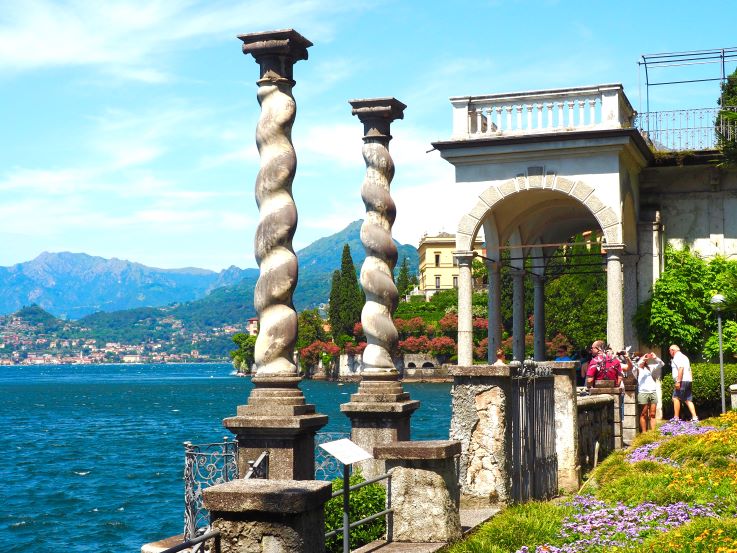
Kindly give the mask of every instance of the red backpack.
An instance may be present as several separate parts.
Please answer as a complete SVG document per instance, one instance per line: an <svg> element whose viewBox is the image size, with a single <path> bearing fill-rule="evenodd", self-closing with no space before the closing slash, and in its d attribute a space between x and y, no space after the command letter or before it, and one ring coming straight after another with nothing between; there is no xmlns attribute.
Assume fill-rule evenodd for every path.
<svg viewBox="0 0 737 553"><path fill-rule="evenodd" d="M609 354L600 354L595 358L596 364L596 373L594 377L594 381L603 380L610 380L616 382L618 378L622 376L621 363L617 357Z"/></svg>

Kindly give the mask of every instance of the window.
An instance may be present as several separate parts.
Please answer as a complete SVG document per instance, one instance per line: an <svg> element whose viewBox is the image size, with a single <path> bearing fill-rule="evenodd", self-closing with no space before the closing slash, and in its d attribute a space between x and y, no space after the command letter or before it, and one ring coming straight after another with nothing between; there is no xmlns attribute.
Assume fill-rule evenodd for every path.
<svg viewBox="0 0 737 553"><path fill-rule="evenodd" d="M458 276L453 276L453 286L454 288L458 288Z"/></svg>
<svg viewBox="0 0 737 553"><path fill-rule="evenodd" d="M435 288L439 290L440 288L440 277L441 276L437 275L435 277Z"/></svg>
<svg viewBox="0 0 737 553"><path fill-rule="evenodd" d="M440 255L439 253L435 253L434 258L435 256L435 265L436 267L440 265Z"/></svg>

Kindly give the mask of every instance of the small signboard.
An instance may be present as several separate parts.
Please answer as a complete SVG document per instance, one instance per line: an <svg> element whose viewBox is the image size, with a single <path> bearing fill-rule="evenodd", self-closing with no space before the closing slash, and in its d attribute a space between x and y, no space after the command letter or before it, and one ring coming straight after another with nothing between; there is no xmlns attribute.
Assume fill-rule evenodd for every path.
<svg viewBox="0 0 737 553"><path fill-rule="evenodd" d="M348 438L338 440L321 444L319 446L342 463L348 465L373 458L373 456L353 442Z"/></svg>

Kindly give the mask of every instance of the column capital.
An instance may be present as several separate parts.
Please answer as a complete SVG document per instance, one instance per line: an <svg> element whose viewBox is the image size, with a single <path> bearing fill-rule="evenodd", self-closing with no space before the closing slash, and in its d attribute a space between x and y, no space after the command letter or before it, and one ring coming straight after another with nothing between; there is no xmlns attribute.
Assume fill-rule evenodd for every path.
<svg viewBox="0 0 737 553"><path fill-rule="evenodd" d="M452 251L453 256L457 259L459 266L462 264L470 266L475 255L475 252L469 251L460 250L458 251Z"/></svg>
<svg viewBox="0 0 737 553"><path fill-rule="evenodd" d="M242 49L244 54L252 54L261 69L260 79L270 81L289 81L293 86L293 66L297 61L309 59L307 49L314 44L293 29L285 29L237 35L243 43Z"/></svg>
<svg viewBox="0 0 737 553"><path fill-rule="evenodd" d="M616 243L614 244L608 244L602 245L602 249L608 254L609 252L616 253L623 253L625 249L625 244L621 243Z"/></svg>
<svg viewBox="0 0 737 553"><path fill-rule="evenodd" d="M392 138L389 131L391 122L397 119L403 119L403 111L407 106L403 103L392 97L387 97L383 98L357 99L348 101L352 107L352 114L358 116L359 120L364 124L364 135L363 139L365 142L371 139L383 139L388 142Z"/></svg>

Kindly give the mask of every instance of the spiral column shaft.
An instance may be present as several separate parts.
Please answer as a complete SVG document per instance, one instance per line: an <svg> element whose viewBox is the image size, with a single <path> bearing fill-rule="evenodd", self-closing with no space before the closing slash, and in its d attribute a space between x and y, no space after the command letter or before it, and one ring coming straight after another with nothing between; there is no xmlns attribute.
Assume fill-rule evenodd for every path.
<svg viewBox="0 0 737 553"><path fill-rule="evenodd" d="M362 311L361 320L368 344L363 354L364 374L392 372L396 371L392 358L397 346L398 335L392 319L398 300L398 292L393 279L393 271L397 261L397 249L392 238L392 228L396 215L396 208L390 193L390 185L394 175L394 164L388 149L390 139L390 125L393 120L403 118L404 104L393 98L350 101L354 112L364 125L363 154L366 165L366 172L360 193L366 208L366 216L361 229L361 239L366 252L366 258L362 267L360 281L366 295L366 302Z"/></svg>
<svg viewBox="0 0 737 553"><path fill-rule="evenodd" d="M255 237L255 254L260 270L254 293L254 304L259 316L259 332L255 347L256 376L297 376L298 372L292 358L297 335L297 317L292 300L298 277L298 261L291 244L297 225L297 208L292 196L292 183L296 172L297 160L290 136L296 113L296 104L291 91L296 82L292 79L294 62L308 57L307 49L312 43L294 31L279 31L269 33L259 33L241 36L244 53L253 55L260 66L259 90L257 95L261 110L256 132L256 139L261 161L260 169L256 180L255 191L260 217Z"/></svg>

